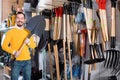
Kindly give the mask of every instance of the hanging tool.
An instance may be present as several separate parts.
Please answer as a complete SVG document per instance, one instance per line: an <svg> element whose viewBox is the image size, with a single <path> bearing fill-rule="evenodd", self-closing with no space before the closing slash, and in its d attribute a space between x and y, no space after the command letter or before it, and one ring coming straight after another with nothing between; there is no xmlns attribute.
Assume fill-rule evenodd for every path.
<svg viewBox="0 0 120 80"><path fill-rule="evenodd" d="M56 14L55 18L54 27L53 34L54 46L53 45L55 59L56 67L57 80L60 80L60 76L59 63L59 59L58 55L59 57L58 52L58 48L57 44L58 38L58 31L57 33L58 29L58 22L59 12L59 8L55 8L55 14Z"/></svg>
<svg viewBox="0 0 120 80"><path fill-rule="evenodd" d="M98 4L100 16L101 26L102 31L103 43L104 50L106 50L108 46L108 39L109 41L108 37L108 33L107 22L106 9L106 0L96 0L97 4Z"/></svg>
<svg viewBox="0 0 120 80"><path fill-rule="evenodd" d="M66 67L67 69L66 60L66 33L67 21L66 23L67 19L66 17L67 11L67 7L66 3L64 3L63 8L63 48L64 60L64 79L67 80L67 71Z"/></svg>
<svg viewBox="0 0 120 80"><path fill-rule="evenodd" d="M90 60L86 60L84 63L88 64L92 64L98 62L99 62L99 61L96 56L96 53L94 45L94 41L92 41L92 38L94 40L95 39L95 35L94 37L92 33L94 29L93 28L94 25L93 24L92 9L92 0L83 0L83 5L84 7L83 8L85 16L87 29L89 42L90 53L90 57L91 59ZM87 5L87 9L86 7ZM88 18L88 16L89 16L89 17Z"/></svg>
<svg viewBox="0 0 120 80"><path fill-rule="evenodd" d="M111 40L110 45L111 49L106 51L107 52L105 53L110 55L106 57L106 66L105 67L109 68L107 67L111 68L114 67L114 68L118 65L119 59L117 56L119 56L120 52L120 51L115 49L116 41L115 31L116 23L116 17L115 19L116 15L116 9L115 11L116 7L116 1L118 0L111 0L111 5L112 9L111 7L112 11L111 9L112 13L112 18L111 22L112 20L111 29Z"/></svg>
<svg viewBox="0 0 120 80"><path fill-rule="evenodd" d="M89 3L87 0L83 0L83 8L86 22L87 29L88 35L89 44L91 45L89 45L90 49L90 54L93 55L93 53L91 53L91 49L92 47L91 44L92 46L92 41L91 37L92 33L91 30L93 26L93 22L92 19L93 21L92 16L92 0L89 0ZM87 60L87 63L91 63L91 61L88 62ZM87 5L87 9L86 7ZM89 15L89 19L88 17ZM86 63L86 62L85 61L85 63Z"/></svg>
<svg viewBox="0 0 120 80"><path fill-rule="evenodd" d="M84 58L86 57L86 44L87 36L86 38L87 32L88 31L84 28L80 30L82 31L79 32L80 36L80 56Z"/></svg>
<svg viewBox="0 0 120 80"><path fill-rule="evenodd" d="M72 2L68 2L70 3L72 12L71 13L72 20L71 21L73 22L71 22L73 25L73 43L75 46L75 53L79 54L77 53L79 53L78 48L78 36L77 32L78 28L78 24L75 23L75 17L77 14L79 6L80 6L81 0L68 0Z"/></svg>
<svg viewBox="0 0 120 80"><path fill-rule="evenodd" d="M70 68L70 80L72 80L72 64L71 55L71 51L70 48L71 50L70 45L72 42L71 28L70 21L70 16L71 6L69 5L67 5L67 41L68 51L68 55Z"/></svg>
<svg viewBox="0 0 120 80"><path fill-rule="evenodd" d="M51 54L50 41L50 24L51 14L51 10L45 9L46 10L42 11L42 15L46 16L45 17L46 26L45 29L45 34L44 32L45 36L46 40L47 40L48 46L48 52L50 60L50 71L51 79L54 80L53 75L53 70L52 63L53 65L52 60Z"/></svg>

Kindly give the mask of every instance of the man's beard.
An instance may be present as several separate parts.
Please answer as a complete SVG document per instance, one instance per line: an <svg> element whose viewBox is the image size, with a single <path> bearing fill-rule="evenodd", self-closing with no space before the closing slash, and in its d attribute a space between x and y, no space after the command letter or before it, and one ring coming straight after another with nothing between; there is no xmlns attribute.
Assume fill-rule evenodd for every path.
<svg viewBox="0 0 120 80"><path fill-rule="evenodd" d="M19 27L21 27L25 24L23 22L19 21L18 20L17 26Z"/></svg>

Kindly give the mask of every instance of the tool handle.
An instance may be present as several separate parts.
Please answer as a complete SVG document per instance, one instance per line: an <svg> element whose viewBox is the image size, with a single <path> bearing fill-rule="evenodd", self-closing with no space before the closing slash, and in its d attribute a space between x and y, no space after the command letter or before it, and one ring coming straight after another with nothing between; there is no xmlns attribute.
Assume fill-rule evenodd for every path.
<svg viewBox="0 0 120 80"><path fill-rule="evenodd" d="M111 20L112 18L111 23L112 21L111 30L111 48L115 48L116 37L115 34L116 21L116 17L115 19L116 15L116 9L115 11L116 7L116 0L111 0L111 5L112 9L111 7L112 11L111 9L112 13Z"/></svg>
<svg viewBox="0 0 120 80"><path fill-rule="evenodd" d="M60 39L61 29L62 25L62 21L63 11L63 7L59 7L59 12L58 25L58 39Z"/></svg>
<svg viewBox="0 0 120 80"><path fill-rule="evenodd" d="M53 40L57 40L58 34L57 30L58 32L58 21L59 13L59 9L57 8L55 8L55 15L56 13L54 25L53 36Z"/></svg>

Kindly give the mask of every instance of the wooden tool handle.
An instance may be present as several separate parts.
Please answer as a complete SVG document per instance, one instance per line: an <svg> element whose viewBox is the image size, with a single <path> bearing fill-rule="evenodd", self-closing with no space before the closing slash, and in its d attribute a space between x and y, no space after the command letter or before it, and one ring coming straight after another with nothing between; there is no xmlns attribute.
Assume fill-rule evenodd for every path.
<svg viewBox="0 0 120 80"><path fill-rule="evenodd" d="M63 7L59 7L59 12L58 25L58 39L60 39L61 29L62 25L62 21L63 11Z"/></svg>
<svg viewBox="0 0 120 80"><path fill-rule="evenodd" d="M67 24L66 19L67 21L66 16L66 9L67 11L65 3L63 8L64 8L63 12L64 10L63 15L63 48L64 60L64 79L67 80L67 71L66 58L66 30Z"/></svg>
<svg viewBox="0 0 120 80"><path fill-rule="evenodd" d="M105 42L108 41L108 34L107 23L106 10L106 0L96 0L97 3L99 7L100 17L101 23L101 27L102 31L103 39Z"/></svg>
<svg viewBox="0 0 120 80"><path fill-rule="evenodd" d="M84 3L83 7L84 6L83 8L85 17L87 29L89 28L88 18L87 9L85 6L86 3L84 1L83 5ZM89 30L86 31L88 31L88 35L89 43L91 43L91 35Z"/></svg>
<svg viewBox="0 0 120 80"><path fill-rule="evenodd" d="M111 4L112 10L111 9L112 13L112 17L111 15L112 20L111 23L112 21L111 32L111 37L115 37L115 32L116 22L115 24L116 20L115 18L116 16L116 9L115 11L116 7L116 1L118 0L111 0Z"/></svg>
<svg viewBox="0 0 120 80"><path fill-rule="evenodd" d="M86 29L82 29L81 31L80 38L80 56L83 57L84 57L85 53L85 49L86 43L85 45L86 40L86 36L87 30Z"/></svg>
<svg viewBox="0 0 120 80"><path fill-rule="evenodd" d="M70 21L70 15L67 15L67 40L68 42L72 42L71 30Z"/></svg>
<svg viewBox="0 0 120 80"><path fill-rule="evenodd" d="M56 68L57 80L60 80L60 75L59 64L59 60L58 53L58 49L57 45L55 45L53 46L55 59Z"/></svg>
<svg viewBox="0 0 120 80"><path fill-rule="evenodd" d="M58 29L58 21L59 13L59 9L57 8L55 8L55 15L56 13L54 26L53 36L53 40L57 40L58 36L58 31L57 33Z"/></svg>
<svg viewBox="0 0 120 80"><path fill-rule="evenodd" d="M111 23L112 21L111 30L111 37L115 37L115 29L116 23L115 25L116 20L115 17L116 11L115 13L115 8L112 8L112 17L111 15L112 19Z"/></svg>
<svg viewBox="0 0 120 80"><path fill-rule="evenodd" d="M87 24L88 24L87 28L88 32L89 43L92 44L92 40L91 37L92 33L91 32L93 25L93 18L92 13L92 9L87 9L87 16L89 16L89 18L87 20Z"/></svg>

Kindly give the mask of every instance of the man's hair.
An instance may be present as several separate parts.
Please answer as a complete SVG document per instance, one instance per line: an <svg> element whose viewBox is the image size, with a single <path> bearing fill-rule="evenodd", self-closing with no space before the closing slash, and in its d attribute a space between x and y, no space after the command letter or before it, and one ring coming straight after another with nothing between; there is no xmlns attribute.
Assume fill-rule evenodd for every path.
<svg viewBox="0 0 120 80"><path fill-rule="evenodd" d="M17 12L16 15L21 14L23 14L25 19L25 15L23 12Z"/></svg>

